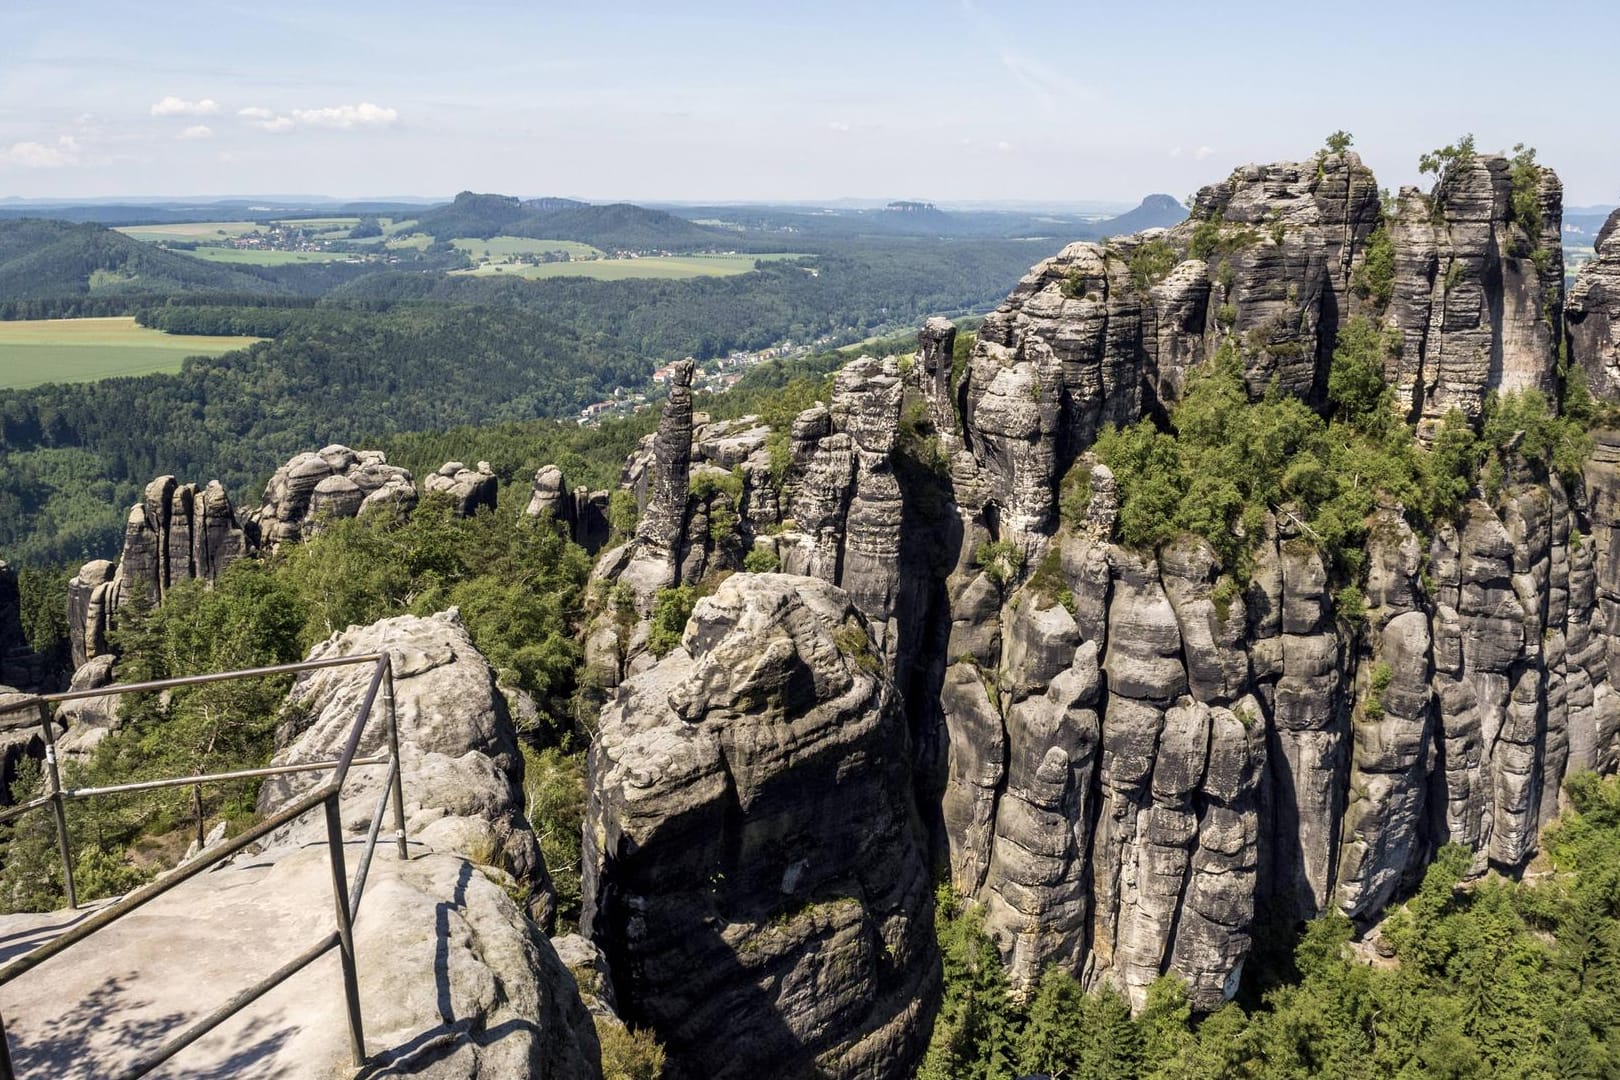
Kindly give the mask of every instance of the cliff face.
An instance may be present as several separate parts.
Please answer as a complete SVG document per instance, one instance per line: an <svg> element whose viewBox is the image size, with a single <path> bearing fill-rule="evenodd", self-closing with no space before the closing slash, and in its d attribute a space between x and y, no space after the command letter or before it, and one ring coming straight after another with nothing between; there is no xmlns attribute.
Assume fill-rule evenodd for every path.
<svg viewBox="0 0 1620 1080"><path fill-rule="evenodd" d="M1611 400L1620 396L1620 209L1606 221L1597 238L1594 259L1581 267L1570 291L1565 310L1566 329L1570 355L1580 367L1593 394Z"/></svg>
<svg viewBox="0 0 1620 1080"><path fill-rule="evenodd" d="M1432 197L1404 187L1392 229L1396 270L1391 322L1404 341L1401 356L1388 374L1421 434L1453 408L1477 419L1488 392L1532 389L1550 393L1555 383L1548 357L1556 357L1556 321L1563 304L1563 266L1561 242L1562 188L1554 172L1538 169L1528 201L1537 211L1522 221L1515 209L1513 167L1501 156L1482 156L1448 174Z"/></svg>
<svg viewBox="0 0 1620 1080"><path fill-rule="evenodd" d="M939 964L932 948L932 896L922 836L909 795L908 739L898 700L871 648L865 623L842 591L813 577L739 574L697 605L679 647L623 684L606 710L590 753L583 889L584 925L607 954L622 1012L659 1033L683 1077L904 1076L923 1041L938 991Z"/></svg>
<svg viewBox="0 0 1620 1080"><path fill-rule="evenodd" d="M909 361L861 359L837 375L832 397L773 434L751 419L691 427L675 401L626 478L689 474L691 494L641 483L650 514L684 557L662 561L658 585L696 585L751 548L769 551L783 569L838 585L864 617L909 720L913 790L932 854L958 892L978 899L1018 988L1053 963L1141 999L1164 971L1188 980L1196 1008L1214 1008L1236 988L1257 916L1306 917L1335 909L1367 924L1418 878L1439 844L1457 842L1509 873L1527 864L1570 770L1620 768L1620 704L1608 676L1620 572L1620 435L1602 435L1582 485L1510 467L1499 490L1424 532L1390 500L1368 520L1363 609L1340 610L1335 581L1307 533L1285 512L1267 516L1241 587L1205 541L1190 536L1145 552L1116 543L1114 479L1104 466L1090 468L1091 500L1082 523L1059 523L1058 487L1105 426L1168 413L1193 369L1226 348L1238 355L1250 397L1283 392L1324 408L1334 340L1347 319L1363 316L1388 332L1387 376L1421 439L1454 408L1476 421L1491 391L1557 391L1560 185L1552 172L1482 155L1454 170L1433 196L1407 190L1387 215L1371 172L1349 153L1241 170L1200 193L1186 223L1102 244L1075 244L1033 269L984 325L963 364L950 323L930 321ZM1569 300L1571 353L1596 388L1613 349L1608 274L1620 261L1613 222ZM624 718L654 671L644 616L605 608L592 625L593 669L609 689L628 678L603 715ZM701 481L711 443L741 433L729 494ZM635 583L637 612L656 600L618 551L598 562L601 581ZM630 1002L647 992L639 959L609 953ZM600 830L618 813L609 799L595 809Z"/></svg>

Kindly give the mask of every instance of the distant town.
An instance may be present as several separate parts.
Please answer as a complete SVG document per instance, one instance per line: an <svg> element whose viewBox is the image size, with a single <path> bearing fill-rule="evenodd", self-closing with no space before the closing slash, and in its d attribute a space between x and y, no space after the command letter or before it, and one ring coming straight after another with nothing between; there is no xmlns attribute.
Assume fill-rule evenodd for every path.
<svg viewBox="0 0 1620 1080"><path fill-rule="evenodd" d="M832 335L825 335L806 344L786 340L756 351L735 351L725 356L704 361L694 368L693 390L722 393L730 390L739 382L748 368L772 360L803 356L821 348L831 347L837 339ZM609 398L590 404L580 411L578 423L583 426L597 426L603 419L633 414L661 401L678 361L670 361L654 370L647 385L639 388L618 387ZM685 358L696 363L693 357Z"/></svg>

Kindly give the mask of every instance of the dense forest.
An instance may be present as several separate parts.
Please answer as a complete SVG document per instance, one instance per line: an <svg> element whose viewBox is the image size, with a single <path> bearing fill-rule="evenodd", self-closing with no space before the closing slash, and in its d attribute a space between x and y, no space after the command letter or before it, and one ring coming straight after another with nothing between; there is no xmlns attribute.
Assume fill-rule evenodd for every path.
<svg viewBox="0 0 1620 1080"><path fill-rule="evenodd" d="M566 199L521 200L508 196L463 192L450 204L419 215L416 228L442 241L466 237L487 239L499 235L578 241L606 251L700 251L737 249L758 250L734 234L701 226L666 212L624 203L597 206Z"/></svg>
<svg viewBox="0 0 1620 1080"><path fill-rule="evenodd" d="M1051 245L1037 242L957 243L911 240L846 244L842 253L789 262L761 262L751 274L684 281L500 280L415 272L376 273L332 290L328 298L179 296L134 307L144 324L176 333L246 333L273 339L240 352L188 361L180 373L0 392L0 551L13 563L63 565L113 553L122 534L123 515L147 480L164 473L225 483L240 505L254 505L269 473L295 452L337 442L356 444L390 434L570 416L620 386L639 386L658 364L684 355L706 358L783 341L852 340L896 324L914 325L927 315L988 308Z"/></svg>

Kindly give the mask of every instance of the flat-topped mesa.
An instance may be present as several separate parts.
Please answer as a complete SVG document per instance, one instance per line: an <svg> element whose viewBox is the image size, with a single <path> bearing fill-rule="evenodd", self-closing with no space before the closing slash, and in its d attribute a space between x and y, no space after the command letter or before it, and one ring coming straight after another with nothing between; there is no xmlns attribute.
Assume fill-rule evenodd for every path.
<svg viewBox="0 0 1620 1080"><path fill-rule="evenodd" d="M1558 344L1555 324L1562 306L1563 264L1561 241L1562 185L1553 170L1492 155L1479 155L1449 168L1432 196L1407 186L1400 193L1398 210L1388 226L1394 248L1394 281L1388 323L1401 337L1400 353L1386 361L1386 375L1396 389L1401 405L1425 439L1452 408L1477 421L1488 393L1532 390L1555 395Z"/></svg>
<svg viewBox="0 0 1620 1080"><path fill-rule="evenodd" d="M1608 217L1597 238L1594 258L1580 267L1566 302L1565 319L1569 356L1584 374L1589 388L1594 395L1611 400L1620 399L1620 209Z"/></svg>
<svg viewBox="0 0 1620 1080"><path fill-rule="evenodd" d="M476 468L469 468L457 460L445 464L424 480L425 491L445 494L451 499L457 514L463 517L471 517L484 507L494 510L497 504L499 482L487 461L478 462Z"/></svg>
<svg viewBox="0 0 1620 1080"><path fill-rule="evenodd" d="M385 508L397 513L409 513L419 500L410 471L388 464L382 451L356 451L336 443L319 451L300 453L276 471L265 488L262 506L251 514L247 523L249 533L263 549L272 550L284 543L295 542L310 534L323 516L336 518L351 517Z"/></svg>

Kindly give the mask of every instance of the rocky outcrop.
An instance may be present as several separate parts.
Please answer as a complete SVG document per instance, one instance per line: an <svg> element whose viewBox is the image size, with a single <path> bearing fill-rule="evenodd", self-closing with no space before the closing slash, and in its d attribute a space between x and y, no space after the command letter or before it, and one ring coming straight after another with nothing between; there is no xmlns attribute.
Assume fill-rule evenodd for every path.
<svg viewBox="0 0 1620 1080"><path fill-rule="evenodd" d="M609 508L609 493L605 491L592 491L582 486L570 490L561 469L554 465L546 465L537 470L532 482L531 497L525 512L531 516L548 516L565 526L570 539L593 555L603 547L610 537Z"/></svg>
<svg viewBox="0 0 1620 1080"><path fill-rule="evenodd" d="M1579 268L1565 306L1565 322L1569 352L1585 375L1589 389L1594 395L1610 400L1620 398L1620 209L1608 218L1597 237L1594 258Z"/></svg>
<svg viewBox="0 0 1620 1080"><path fill-rule="evenodd" d="M1432 196L1409 187L1400 192L1399 210L1389 227L1394 246L1395 271L1390 320L1403 345L1386 370L1402 405L1423 436L1453 408L1477 420L1488 392L1526 390L1553 393L1557 344L1555 322L1562 307L1561 184L1553 171L1532 166L1534 189L1527 202L1537 209L1529 220L1518 220L1513 164L1500 155L1481 155L1448 170Z"/></svg>
<svg viewBox="0 0 1620 1080"><path fill-rule="evenodd" d="M582 1080L602 1077L598 1039L573 977L541 930L512 899L537 879L522 864L539 853L520 811L514 733L488 667L452 612L427 618L403 617L352 630L316 647L313 657L386 649L394 656L411 857L402 861L385 838L371 862L353 935L368 1059L364 1074L495 1080L518 1076ZM266 839L258 849L198 876L105 929L63 963L30 974L6 1010L13 1059L32 1074L71 1077L121 1075L173 1031L188 1025L331 931L332 883L322 815L317 811ZM183 1052L173 1068L197 1076L334 1076L354 1073L338 957L327 954ZM339 754L371 669L317 671L295 683L287 700L298 721L277 761L329 759ZM360 766L351 773L342 803L351 883L363 830L380 790L379 768ZM10 917L2 929L7 937L70 925L82 912ZM267 783L259 808L271 813L315 781L306 776ZM385 750L385 725L374 723L359 752Z"/></svg>
<svg viewBox="0 0 1620 1080"><path fill-rule="evenodd" d="M416 506L418 497L410 472L389 464L381 451L357 451L335 444L316 452L301 453L276 470L266 487L261 507L249 516L247 523L250 538L267 550L301 539L317 528L321 517L344 518L376 511L407 513Z"/></svg>
<svg viewBox="0 0 1620 1080"><path fill-rule="evenodd" d="M442 494L450 499L456 513L463 517L471 517L481 508L496 509L499 483L486 460L478 462L476 468L469 468L457 460L442 465L437 472L427 477L424 486L425 490Z"/></svg>
<svg viewBox="0 0 1620 1080"><path fill-rule="evenodd" d="M727 551L767 550L780 568L844 587L904 694L921 813L933 823L932 851L957 890L981 903L1016 987L1028 988L1051 963L1125 991L1136 1004L1165 971L1186 979L1197 1009L1215 1008L1237 985L1258 911L1289 920L1336 909L1366 924L1412 886L1440 843L1459 842L1507 873L1527 865L1568 770L1620 765L1620 711L1607 670L1620 571L1620 435L1600 443L1582 492L1511 461L1500 489L1421 538L1403 507L1387 499L1369 522L1361 603L1348 608L1311 535L1285 506L1262 520L1242 574L1190 537L1143 552L1115 542L1116 479L1087 454L1099 431L1167 412L1197 367L1215 361L1239 366L1251 397L1278 391L1324 408L1332 349L1346 319L1364 317L1388 330L1387 372L1420 435L1453 408L1474 419L1491 391L1555 391L1559 186L1551 172L1487 154L1454 169L1432 197L1406 192L1397 217L1385 219L1373 174L1350 153L1245 169L1199 193L1186 223L1102 244L1074 244L1027 274L963 356L950 323L931 319L909 364L862 358L837 375L832 401L804 410L786 432L748 431L746 451L722 466L698 450L710 425L699 417L690 444L663 430L626 469L626 485L641 491L666 456L692 476L677 581L735 566ZM629 677L606 714L619 717L661 665L638 651L646 620L621 613L602 665L605 687ZM1073 471L1088 503L1060 524L1056 508ZM1604 329L1596 286L1581 293L1588 338ZM622 560L602 558L597 577L622 582Z"/></svg>
<svg viewBox="0 0 1620 1080"><path fill-rule="evenodd" d="M553 901L549 879L536 840L523 814L522 761L505 698L496 687L493 671L472 643L455 609L429 617L401 616L334 635L311 650L308 660L384 651L391 656L409 835L435 849L459 852L505 872L530 894L531 912L542 925L550 921ZM278 733L275 765L329 758L347 736L372 675L371 665L319 669L299 676L287 695L293 711ZM357 769L345 786L342 809L344 828L363 837L382 791L383 769ZM268 814L318 783L318 773L300 773L266 780L259 799L259 811ZM358 753L386 753L388 742L384 697L380 694ZM320 842L325 836L324 822L312 816L278 834L276 843Z"/></svg>
<svg viewBox="0 0 1620 1080"><path fill-rule="evenodd" d="M739 573L697 604L680 647L626 682L606 709L590 755L584 887L585 929L607 952L620 1009L633 1022L649 1025L666 1045L680 1076L731 1077L806 1075L881 1077L909 1075L937 998L939 971L931 936L932 897L921 834L910 795L907 736L897 697L871 648L866 624L846 594L820 579Z"/></svg>
<svg viewBox="0 0 1620 1080"><path fill-rule="evenodd" d="M115 605L115 564L108 560L93 560L84 564L68 584L67 619L72 661L75 671L91 658L107 653L109 646L107 637L112 609Z"/></svg>
<svg viewBox="0 0 1620 1080"><path fill-rule="evenodd" d="M247 554L248 543L227 493L218 481L210 481L205 487L180 483L171 475L154 479L145 489L143 501L129 510L123 549L119 560L113 609L138 592L152 606L160 604L172 586L188 580L213 581L225 567Z"/></svg>

